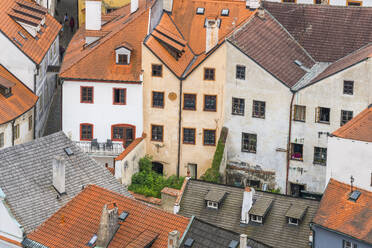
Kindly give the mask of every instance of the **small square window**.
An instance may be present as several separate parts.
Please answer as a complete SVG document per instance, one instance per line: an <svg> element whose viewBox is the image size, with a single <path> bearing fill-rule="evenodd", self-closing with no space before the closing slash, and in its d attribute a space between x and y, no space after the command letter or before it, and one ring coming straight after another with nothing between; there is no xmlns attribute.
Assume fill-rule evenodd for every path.
<svg viewBox="0 0 372 248"><path fill-rule="evenodd" d="M255 153L256 153L257 147L257 135L255 134L246 133L242 133L242 152Z"/></svg>
<svg viewBox="0 0 372 248"><path fill-rule="evenodd" d="M205 10L204 8L198 7L196 10L196 14L201 15L203 15Z"/></svg>
<svg viewBox="0 0 372 248"><path fill-rule="evenodd" d="M163 140L163 126L159 125L151 125L151 140L154 141L158 141L162 142Z"/></svg>
<svg viewBox="0 0 372 248"><path fill-rule="evenodd" d="M122 88L114 88L113 91L113 104L116 105L125 105L126 103L126 89Z"/></svg>
<svg viewBox="0 0 372 248"><path fill-rule="evenodd" d="M354 81L345 81L347 80L344 81L343 94L353 95L353 91Z"/></svg>
<svg viewBox="0 0 372 248"><path fill-rule="evenodd" d="M152 76L155 77L162 77L162 65L157 64L153 64L152 67Z"/></svg>
<svg viewBox="0 0 372 248"><path fill-rule="evenodd" d="M183 109L186 110L196 110L196 94L184 94L184 102Z"/></svg>
<svg viewBox="0 0 372 248"><path fill-rule="evenodd" d="M128 55L126 54L118 54L118 64L120 64L127 65L128 63Z"/></svg>
<svg viewBox="0 0 372 248"><path fill-rule="evenodd" d="M87 140L89 141L93 139L93 125L91 124L80 124L80 140Z"/></svg>
<svg viewBox="0 0 372 248"><path fill-rule="evenodd" d="M291 145L291 159L294 160L298 160L302 161L303 159L303 144L299 144L293 143Z"/></svg>
<svg viewBox="0 0 372 248"><path fill-rule="evenodd" d="M261 118L265 118L265 102L261 101L255 101L255 99L253 102L253 106L252 117Z"/></svg>
<svg viewBox="0 0 372 248"><path fill-rule="evenodd" d="M314 148L314 164L326 165L327 157L327 148L315 147Z"/></svg>
<svg viewBox="0 0 372 248"><path fill-rule="evenodd" d="M299 224L299 220L295 218L290 218L289 216L288 221L288 223L292 225L298 225Z"/></svg>
<svg viewBox="0 0 372 248"><path fill-rule="evenodd" d="M221 16L229 16L229 9L222 9L221 12Z"/></svg>
<svg viewBox="0 0 372 248"><path fill-rule="evenodd" d="M203 144L206 145L210 145L214 146L216 143L216 130L209 130L205 129L207 130L203 130Z"/></svg>
<svg viewBox="0 0 372 248"><path fill-rule="evenodd" d="M262 217L260 216L255 215L251 215L251 221L258 223L262 223Z"/></svg>
<svg viewBox="0 0 372 248"><path fill-rule="evenodd" d="M92 87L86 87L82 86L81 89L81 103L93 103L93 97L94 91L93 93L94 88Z"/></svg>
<svg viewBox="0 0 372 248"><path fill-rule="evenodd" d="M241 65L237 65L236 68L236 79L240 79L244 80L245 79L245 75L246 67Z"/></svg>
<svg viewBox="0 0 372 248"><path fill-rule="evenodd" d="M245 103L245 99L239 98L232 98L232 115L239 115L243 116L244 115Z"/></svg>
<svg viewBox="0 0 372 248"><path fill-rule="evenodd" d="M342 126L352 119L353 117L353 111L341 110L341 117L340 126Z"/></svg>
<svg viewBox="0 0 372 248"><path fill-rule="evenodd" d="M211 201L207 201L207 207L209 208L218 209L218 203L216 202Z"/></svg>
<svg viewBox="0 0 372 248"><path fill-rule="evenodd" d="M213 68L204 68L204 80L208 80L212 81L215 80L215 69Z"/></svg>
<svg viewBox="0 0 372 248"><path fill-rule="evenodd" d="M316 122L320 123L324 123L329 124L330 122L330 108L329 108L320 107L316 108Z"/></svg>
<svg viewBox="0 0 372 248"><path fill-rule="evenodd" d="M294 121L300 121L305 122L306 118L306 106L296 105L294 105L294 115L293 117Z"/></svg>
<svg viewBox="0 0 372 248"><path fill-rule="evenodd" d="M195 132L196 134L195 128L183 128L183 143L186 144L195 144Z"/></svg>
<svg viewBox="0 0 372 248"><path fill-rule="evenodd" d="M164 93L162 92L157 92L153 91L152 94L152 107L163 108L164 106Z"/></svg>
<svg viewBox="0 0 372 248"><path fill-rule="evenodd" d="M204 98L204 111L216 111L216 106L217 96L215 95L205 95Z"/></svg>

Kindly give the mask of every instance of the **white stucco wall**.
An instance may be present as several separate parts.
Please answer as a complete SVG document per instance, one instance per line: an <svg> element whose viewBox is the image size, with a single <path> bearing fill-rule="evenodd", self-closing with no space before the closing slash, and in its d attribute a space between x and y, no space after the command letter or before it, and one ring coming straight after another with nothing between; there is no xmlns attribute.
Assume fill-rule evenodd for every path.
<svg viewBox="0 0 372 248"><path fill-rule="evenodd" d="M347 0L328 0L329 5L347 6ZM362 6L364 7L368 7L372 6L372 0L356 0L362 2ZM314 4L314 0L296 0L296 3L299 4ZM267 1L274 2L282 2L282 0L269 0Z"/></svg>
<svg viewBox="0 0 372 248"><path fill-rule="evenodd" d="M98 139L98 142L106 142L107 139L111 139L111 126L117 124L128 124L136 126L136 137L142 136L143 128L142 99L142 84L136 84L115 83L97 82L91 82L69 81L67 80L63 82L62 91L62 129L72 140L76 141L80 140L80 123L90 123L94 125L93 130L93 136ZM84 103L80 103L80 86L94 86L94 104ZM113 88L126 88L126 105L113 105Z"/></svg>
<svg viewBox="0 0 372 248"><path fill-rule="evenodd" d="M354 185L363 189L370 191L372 191L372 143L335 137L328 137L328 161L326 175L326 183L332 178L350 185L350 177L354 176Z"/></svg>

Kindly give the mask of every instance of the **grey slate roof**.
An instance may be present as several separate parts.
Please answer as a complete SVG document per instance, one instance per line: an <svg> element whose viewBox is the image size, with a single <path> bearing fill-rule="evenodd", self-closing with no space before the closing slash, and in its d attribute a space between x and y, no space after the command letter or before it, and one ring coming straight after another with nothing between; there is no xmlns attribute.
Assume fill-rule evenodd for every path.
<svg viewBox="0 0 372 248"><path fill-rule="evenodd" d="M273 201L273 199L269 198L259 198L253 205L250 210L249 213L249 214L265 217L266 215L269 211L272 205Z"/></svg>
<svg viewBox="0 0 372 248"><path fill-rule="evenodd" d="M306 213L307 207L305 206L301 206L296 204L292 204L288 210L286 214L286 217L294 218L297 219L302 220L302 218Z"/></svg>
<svg viewBox="0 0 372 248"><path fill-rule="evenodd" d="M207 201L217 202L220 203L222 201L226 194L226 192L222 191L210 190L212 191L209 191L206 195L204 199Z"/></svg>
<svg viewBox="0 0 372 248"><path fill-rule="evenodd" d="M194 240L192 248L228 248L231 241L236 241L239 245L240 239L240 234L214 225L197 218L193 218L190 226L186 234L181 243L180 247L183 248L186 240L190 238ZM268 248L271 247L264 244L248 238L247 245L252 248Z"/></svg>
<svg viewBox="0 0 372 248"><path fill-rule="evenodd" d="M83 152L69 140L63 132L60 132L23 144L0 150L0 187L6 196L6 200L13 214L17 220L24 228L27 233L31 232L81 191L83 186L90 184L94 184L127 196L131 196L125 187L117 181L107 169L99 164ZM57 192L52 185L52 158L57 155L62 156L67 161L66 166L66 193L57 200ZM67 156L63 148L70 147L74 153L71 157Z"/></svg>
<svg viewBox="0 0 372 248"><path fill-rule="evenodd" d="M271 208L264 219L262 225L253 223L243 226L240 225L241 213L241 209L243 198L244 188L216 184L190 179L187 184L180 205L180 210L179 214L189 217L194 216L202 220L226 229L239 233L245 233L250 238L271 246L281 248L295 247L298 248L304 247L308 248L308 243L310 231L309 224L315 215L319 205L319 201L315 200L298 198L284 195L260 191L256 191L254 199L272 199L273 203ZM204 198L207 192L211 189L229 192L218 210L206 208ZM289 225L285 216L292 203L301 206L307 206L308 208L302 220L298 226Z"/></svg>

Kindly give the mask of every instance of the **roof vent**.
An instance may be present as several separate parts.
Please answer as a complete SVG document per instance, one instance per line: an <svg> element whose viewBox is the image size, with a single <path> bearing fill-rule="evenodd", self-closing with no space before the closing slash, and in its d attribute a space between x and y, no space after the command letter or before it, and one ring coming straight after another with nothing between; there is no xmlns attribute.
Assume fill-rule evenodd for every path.
<svg viewBox="0 0 372 248"><path fill-rule="evenodd" d="M125 220L129 215L129 213L124 211L120 214L119 219L121 221L125 221Z"/></svg>
<svg viewBox="0 0 372 248"><path fill-rule="evenodd" d="M18 31L18 33L23 39L27 40L27 37L20 31Z"/></svg>
<svg viewBox="0 0 372 248"><path fill-rule="evenodd" d="M299 60L295 60L294 62L297 66L301 67L302 65L302 64Z"/></svg>
<svg viewBox="0 0 372 248"><path fill-rule="evenodd" d="M221 14L221 16L229 16L229 9L222 9Z"/></svg>
<svg viewBox="0 0 372 248"><path fill-rule="evenodd" d="M94 247L95 243L97 240L97 236L95 233L93 236L87 244L89 247Z"/></svg>
<svg viewBox="0 0 372 248"><path fill-rule="evenodd" d="M74 153L70 147L65 147L67 148L64 148L65 153L69 156L73 155Z"/></svg>
<svg viewBox="0 0 372 248"><path fill-rule="evenodd" d="M228 248L237 248L239 243L238 241L234 240L232 240L229 244Z"/></svg>
<svg viewBox="0 0 372 248"><path fill-rule="evenodd" d="M293 62L303 70L307 72L310 72L310 69L306 67L302 64L303 63L298 60L296 60Z"/></svg>
<svg viewBox="0 0 372 248"><path fill-rule="evenodd" d="M196 14L201 15L203 15L205 10L205 8L198 7L196 11Z"/></svg>
<svg viewBox="0 0 372 248"><path fill-rule="evenodd" d="M190 238L187 238L187 239L184 244L185 247L192 247L193 243L194 243L194 239Z"/></svg>
<svg viewBox="0 0 372 248"><path fill-rule="evenodd" d="M356 190L352 192L349 197L349 200L356 202L359 197L360 197L361 193L360 191Z"/></svg>

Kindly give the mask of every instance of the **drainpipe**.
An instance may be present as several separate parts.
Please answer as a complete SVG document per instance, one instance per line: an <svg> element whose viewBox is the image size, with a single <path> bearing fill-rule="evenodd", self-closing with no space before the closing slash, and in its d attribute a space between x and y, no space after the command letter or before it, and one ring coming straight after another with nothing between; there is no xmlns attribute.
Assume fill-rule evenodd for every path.
<svg viewBox="0 0 372 248"><path fill-rule="evenodd" d="M14 136L14 128L15 120L17 119L15 119L11 122L12 128L11 126L12 130L12 146L14 146L14 139L15 141Z"/></svg>
<svg viewBox="0 0 372 248"><path fill-rule="evenodd" d="M34 111L34 122L33 139L37 138L36 137L36 123L37 107L36 108L37 104L35 104ZM39 65L36 65L37 70L37 74L34 74L34 92L36 96L36 82L39 69ZM39 102L39 99L38 100Z"/></svg>
<svg viewBox="0 0 372 248"><path fill-rule="evenodd" d="M177 177L181 176L180 175L180 162L181 144L181 127L182 109L182 80L180 80L179 100L179 115L178 132L178 139L179 137L178 146L178 154L177 171Z"/></svg>
<svg viewBox="0 0 372 248"><path fill-rule="evenodd" d="M290 148L291 140L292 122L293 102L295 94L296 93L292 91L291 90L292 94L290 105L289 123L288 137L287 146L287 156L286 173L286 180L285 193L288 194L288 179L289 173L290 155Z"/></svg>

